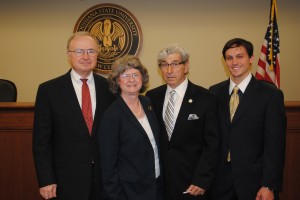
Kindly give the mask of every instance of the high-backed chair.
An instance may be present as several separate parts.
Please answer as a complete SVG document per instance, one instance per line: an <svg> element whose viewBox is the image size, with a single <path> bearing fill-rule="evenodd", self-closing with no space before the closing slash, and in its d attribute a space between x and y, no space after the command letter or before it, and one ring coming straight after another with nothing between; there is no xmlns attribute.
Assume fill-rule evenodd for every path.
<svg viewBox="0 0 300 200"><path fill-rule="evenodd" d="M17 98L17 89L15 84L11 81L3 79L0 79L0 102L16 102Z"/></svg>

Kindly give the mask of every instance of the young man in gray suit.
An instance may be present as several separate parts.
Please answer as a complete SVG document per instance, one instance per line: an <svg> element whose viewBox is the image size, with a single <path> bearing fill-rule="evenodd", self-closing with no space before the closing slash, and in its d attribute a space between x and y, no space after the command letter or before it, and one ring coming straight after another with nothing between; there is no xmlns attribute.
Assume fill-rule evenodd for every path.
<svg viewBox="0 0 300 200"><path fill-rule="evenodd" d="M217 119L217 98L213 94L203 87L195 85L187 79L187 74L189 70L189 53L181 45L173 44L159 51L158 58L158 64L166 84L147 92L147 96L151 98L154 108L162 127L161 143L162 159L164 174L165 189L167 196L167 200L191 200L206 199L206 190L209 190L214 176L216 164L217 152L219 137Z"/></svg>
<svg viewBox="0 0 300 200"><path fill-rule="evenodd" d="M59 77L41 84L38 89L35 106L35 111L33 133L33 154L40 191L41 196L46 199L56 198L66 200L93 200L100 199L101 185L100 183L99 156L97 144L95 139L97 126L104 111L113 100L113 96L109 91L106 79L92 72L96 65L99 46L96 39L88 33L84 32L77 32L69 40L67 46L67 53L70 64L72 68L69 72ZM88 108L88 112L83 112L84 108ZM83 87L86 81L87 87Z"/></svg>
<svg viewBox="0 0 300 200"><path fill-rule="evenodd" d="M284 100L282 91L269 83L262 81L256 80L251 73L251 65L254 59L252 43L240 38L235 38L227 42L223 49L223 56L228 69L230 73L230 78L211 87L210 90L217 94L219 101L219 120L221 135L221 145L218 165L218 169L212 192L213 200L267 200L278 199L278 193L282 186L283 169L285 157L285 140L286 118L284 106ZM232 91L237 87L236 97L238 102L236 110L230 104L235 101L233 97L236 95Z"/></svg>

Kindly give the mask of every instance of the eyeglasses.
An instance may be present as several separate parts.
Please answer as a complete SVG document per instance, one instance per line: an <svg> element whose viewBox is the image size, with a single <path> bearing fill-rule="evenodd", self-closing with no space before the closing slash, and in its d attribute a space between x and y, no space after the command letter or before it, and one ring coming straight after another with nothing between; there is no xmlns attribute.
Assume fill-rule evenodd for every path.
<svg viewBox="0 0 300 200"><path fill-rule="evenodd" d="M88 55L92 57L96 56L97 54L98 56L98 51L97 51L93 49L77 49L73 51L67 51L73 53L75 56L80 57L84 55L85 53L86 51Z"/></svg>
<svg viewBox="0 0 300 200"><path fill-rule="evenodd" d="M159 63L159 67L162 69L166 69L170 66L174 69L180 68L178 67L182 64L185 64L187 62L174 62L169 64L165 62L160 64Z"/></svg>
<svg viewBox="0 0 300 200"><path fill-rule="evenodd" d="M134 73L132 74L124 74L120 75L121 78L127 80L131 77L134 79L136 79L140 77L140 74Z"/></svg>

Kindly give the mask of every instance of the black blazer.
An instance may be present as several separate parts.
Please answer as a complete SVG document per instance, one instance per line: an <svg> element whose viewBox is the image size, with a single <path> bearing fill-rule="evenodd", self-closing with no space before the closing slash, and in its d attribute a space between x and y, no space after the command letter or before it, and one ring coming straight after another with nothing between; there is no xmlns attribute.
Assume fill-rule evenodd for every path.
<svg viewBox="0 0 300 200"><path fill-rule="evenodd" d="M124 101L120 95L117 98L105 112L99 127L98 135L103 185L103 200L110 200L114 199L123 200L156 200L156 185L154 152L149 139L145 131L139 122ZM159 136L160 128L148 97L139 96L142 105L152 130L156 143L159 149Z"/></svg>
<svg viewBox="0 0 300 200"><path fill-rule="evenodd" d="M162 129L161 139L162 157L162 161L164 168L165 181L167 194L168 198L176 200L198 199L202 197L196 197L186 194L181 194L192 184L208 190L209 190L214 176L216 164L219 136L217 122L217 98L205 88L195 85L189 81L187 89L177 118L171 139L169 142L168 138L163 120L163 106L167 85L160 86L147 92L147 96L151 98L156 113L159 119ZM191 114L196 114L199 119L190 120L188 119Z"/></svg>
<svg viewBox="0 0 300 200"><path fill-rule="evenodd" d="M39 186L40 187L56 183L57 185L57 196L61 199L88 199L90 188L92 170L95 170L96 186L98 187L97 194L99 197L101 191L100 182L99 163L98 161L99 157L98 150L95 138L96 130L99 121L104 111L109 105L114 97L109 91L106 79L98 75L94 74L94 78L96 91L96 108L93 125L92 136L90 136L71 80L70 70L69 72L55 79L46 82L40 85L37 94L35 106L34 124L33 131L33 154ZM93 159L96 167L92 168L91 163Z"/></svg>
<svg viewBox="0 0 300 200"><path fill-rule="evenodd" d="M252 76L251 80L245 91L234 116L232 123L230 122L229 105L229 101L230 97L228 93L229 89L229 79L213 86L209 89L218 94L220 112L219 113L219 122L221 129L221 143L218 174L217 175L215 185L216 190L224 184L223 178L226 158L230 146L232 173L236 192L239 199L255 199L256 194L261 186L266 186L276 190L280 190L282 186L282 181L285 152L285 140L286 118L284 106L284 100L282 91L270 84L262 81L257 80Z"/></svg>

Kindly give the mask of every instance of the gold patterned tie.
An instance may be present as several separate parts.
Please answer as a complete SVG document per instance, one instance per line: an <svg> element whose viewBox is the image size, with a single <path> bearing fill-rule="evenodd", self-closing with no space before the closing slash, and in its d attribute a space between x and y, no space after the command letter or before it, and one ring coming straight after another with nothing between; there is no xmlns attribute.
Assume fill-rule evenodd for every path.
<svg viewBox="0 0 300 200"><path fill-rule="evenodd" d="M239 89L237 85L236 85L233 90L233 92L230 99L230 114L231 122L233 118L237 108L239 104L239 97L238 93Z"/></svg>
<svg viewBox="0 0 300 200"><path fill-rule="evenodd" d="M237 108L239 104L239 97L238 93L239 89L237 85L236 85L233 90L233 92L230 98L230 116L231 122L233 118ZM229 162L231 161L230 150L228 152L227 161Z"/></svg>

